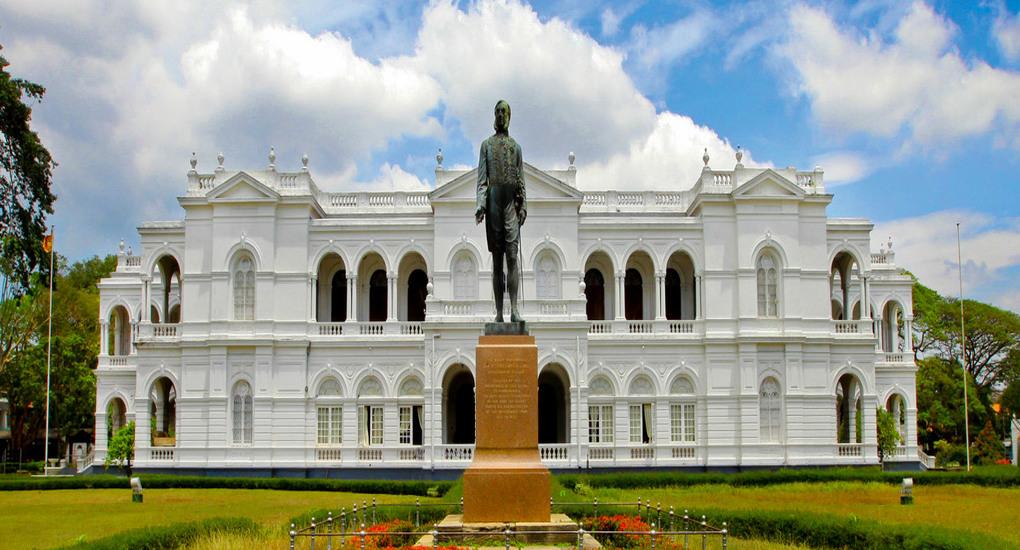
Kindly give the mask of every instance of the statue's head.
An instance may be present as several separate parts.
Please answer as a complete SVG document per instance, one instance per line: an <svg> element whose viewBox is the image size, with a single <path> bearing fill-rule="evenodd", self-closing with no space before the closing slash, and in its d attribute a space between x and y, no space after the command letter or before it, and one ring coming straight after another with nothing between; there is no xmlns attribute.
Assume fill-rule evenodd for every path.
<svg viewBox="0 0 1020 550"><path fill-rule="evenodd" d="M495 131L504 133L508 132L511 115L511 110L509 105L506 101L501 99L496 103L494 110L494 115L495 119L494 124Z"/></svg>

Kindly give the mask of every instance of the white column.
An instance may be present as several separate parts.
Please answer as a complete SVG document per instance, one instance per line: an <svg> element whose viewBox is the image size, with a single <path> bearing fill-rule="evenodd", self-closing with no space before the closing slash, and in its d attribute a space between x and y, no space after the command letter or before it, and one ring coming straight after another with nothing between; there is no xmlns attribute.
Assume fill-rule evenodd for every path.
<svg viewBox="0 0 1020 550"><path fill-rule="evenodd" d="M397 287L396 282L396 274L390 271L387 275L387 281L388 285L387 292L387 300L388 312L387 321L397 321L397 301L396 291Z"/></svg>
<svg viewBox="0 0 1020 550"><path fill-rule="evenodd" d="M694 300L694 319L700 319L704 317L702 310L702 293L703 283L701 275L695 275Z"/></svg>
<svg viewBox="0 0 1020 550"><path fill-rule="evenodd" d="M912 329L912 324L913 318L908 316L905 320L905 336L906 340L905 344L905 352L913 354L912 344L913 346Z"/></svg>
<svg viewBox="0 0 1020 550"><path fill-rule="evenodd" d="M616 304L614 317L617 319L624 319L625 316L623 307L624 301L624 272L617 272L616 277L616 285L615 300Z"/></svg>
<svg viewBox="0 0 1020 550"><path fill-rule="evenodd" d="M130 354L134 356L137 352L136 343L139 329L138 322L131 321L130 326L131 326L130 337Z"/></svg>
<svg viewBox="0 0 1020 550"><path fill-rule="evenodd" d="M143 278L142 298L141 309L141 318L143 322L151 322L151 309L150 302L151 278L147 276Z"/></svg>
<svg viewBox="0 0 1020 550"><path fill-rule="evenodd" d="M868 277L861 275L860 286L861 297L859 301L861 310L860 317L862 320L870 318L870 308L868 302L866 278Z"/></svg>
<svg viewBox="0 0 1020 550"><path fill-rule="evenodd" d="M108 349L108 320L100 320L100 346L99 355L103 356L107 355Z"/></svg>
<svg viewBox="0 0 1020 550"><path fill-rule="evenodd" d="M665 276L661 273L656 275L656 311L655 318L660 320L665 319Z"/></svg>
<svg viewBox="0 0 1020 550"><path fill-rule="evenodd" d="M316 275L310 275L310 285L309 304L310 312L309 321L313 322L318 320L318 283Z"/></svg>
<svg viewBox="0 0 1020 550"><path fill-rule="evenodd" d="M358 285L357 276L354 274L349 274L347 279L348 287L348 314L347 321L352 322L358 320L358 312L357 303Z"/></svg>

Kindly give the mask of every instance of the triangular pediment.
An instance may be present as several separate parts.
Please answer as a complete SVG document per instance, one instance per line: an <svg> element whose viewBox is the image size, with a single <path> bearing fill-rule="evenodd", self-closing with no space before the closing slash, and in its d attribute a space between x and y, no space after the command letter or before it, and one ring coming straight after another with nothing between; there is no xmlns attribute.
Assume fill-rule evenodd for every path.
<svg viewBox="0 0 1020 550"><path fill-rule="evenodd" d="M211 190L206 196L211 201L234 202L255 202L274 201L279 199L279 194L270 187L260 182L252 176L242 171L232 176Z"/></svg>
<svg viewBox="0 0 1020 550"><path fill-rule="evenodd" d="M581 202L583 195L580 191L559 179L527 163L524 163L524 177L528 200L563 200ZM475 200L477 181L477 169L471 169L435 189L430 195L431 202Z"/></svg>
<svg viewBox="0 0 1020 550"><path fill-rule="evenodd" d="M771 169L766 169L737 188L733 192L733 197L762 198L800 198L804 196L804 191L797 185L779 173Z"/></svg>

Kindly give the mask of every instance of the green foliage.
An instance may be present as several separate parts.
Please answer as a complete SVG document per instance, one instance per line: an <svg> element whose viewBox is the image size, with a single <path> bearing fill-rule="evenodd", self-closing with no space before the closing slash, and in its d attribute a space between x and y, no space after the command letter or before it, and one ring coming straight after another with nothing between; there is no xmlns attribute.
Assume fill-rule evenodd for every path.
<svg viewBox="0 0 1020 550"><path fill-rule="evenodd" d="M9 294L0 296L2 300L22 294L29 288L32 273L42 265L47 272L42 240L46 232L46 217L53 212L52 206L55 198L50 189L53 163L50 155L30 126L31 109L24 101L41 101L46 89L39 85L13 76L6 71L9 63L0 55L0 171L0 243L0 278L10 283Z"/></svg>
<svg viewBox="0 0 1020 550"><path fill-rule="evenodd" d="M898 423L894 414L881 407L877 407L877 440L880 459L884 460L884 457L891 455L904 440L898 429Z"/></svg>
<svg viewBox="0 0 1020 550"><path fill-rule="evenodd" d="M68 550L86 548L93 550L165 550L180 548L213 533L253 534L258 530L257 524L249 518L216 518L200 521L134 529L92 541L83 541L64 547Z"/></svg>
<svg viewBox="0 0 1020 550"><path fill-rule="evenodd" d="M597 474L563 474L555 477L563 486L577 491L578 487L594 489L609 488L621 489L683 487L708 484L727 485L737 487L769 486L790 483L873 482L899 485L904 477L902 472L884 472L877 468L826 468L822 469L783 469L772 471L751 471L736 473L692 473L673 471L644 472L640 471ZM1020 487L1020 469L1013 467L982 467L969 472L940 472L936 471L914 472L910 475L918 485L945 485L968 484L995 487Z"/></svg>
<svg viewBox="0 0 1020 550"><path fill-rule="evenodd" d="M109 467L111 465L123 466L127 468L129 473L134 456L135 428L135 422L132 421L119 429L110 441L107 453L105 459L105 466Z"/></svg>
<svg viewBox="0 0 1020 550"><path fill-rule="evenodd" d="M913 549L956 549L1005 548L1010 546L1009 542L986 534L923 525L887 524L855 517L840 517L795 511L778 511L698 509L689 511L694 517L707 516L709 525L720 529L724 521L730 536L751 539L763 539L784 542L793 541L811 548L863 549L882 548ZM634 507L600 506L598 514L615 515L634 514ZM566 507L563 512L572 517L591 515L591 506ZM673 528L681 529L679 521Z"/></svg>
<svg viewBox="0 0 1020 550"><path fill-rule="evenodd" d="M949 362L937 357L928 357L919 362L916 376L917 390L919 438L926 449L932 449L936 441L943 440L955 443L963 443L965 431L963 408L963 373L958 363ZM969 407L971 425L986 417L988 413L977 387L972 378L968 377Z"/></svg>
<svg viewBox="0 0 1020 550"><path fill-rule="evenodd" d="M972 458L976 464L994 464L996 460L1001 459L1005 457L1005 448L1000 438L994 430L991 420L988 420L972 444L971 449Z"/></svg>
<svg viewBox="0 0 1020 550"><path fill-rule="evenodd" d="M429 490L437 487L444 493L453 483L446 481L411 481L287 478L240 478L141 474L142 486L147 489L188 488L262 489L292 491L333 491L340 492L427 496ZM129 481L126 477L102 475L92 475L64 478L30 478L0 479L0 491L11 490L38 490L104 488L129 488Z"/></svg>
<svg viewBox="0 0 1020 550"><path fill-rule="evenodd" d="M966 447L962 444L956 444L943 440L938 440L934 445L936 452L935 457L937 466L945 468L957 468L966 463L967 458L966 451Z"/></svg>

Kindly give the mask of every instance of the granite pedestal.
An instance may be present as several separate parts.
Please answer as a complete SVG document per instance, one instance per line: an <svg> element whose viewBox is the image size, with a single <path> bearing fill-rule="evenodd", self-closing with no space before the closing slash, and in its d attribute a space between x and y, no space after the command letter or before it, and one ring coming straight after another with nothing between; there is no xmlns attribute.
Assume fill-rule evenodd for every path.
<svg viewBox="0 0 1020 550"><path fill-rule="evenodd" d="M476 352L476 443L473 461L464 474L464 506L463 523L520 522L549 522L551 517L550 502L550 474L540 460L537 429L537 350L534 337L526 335L508 335L480 336Z"/></svg>

